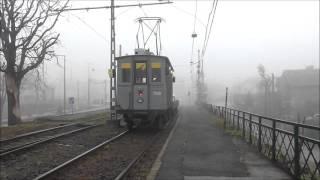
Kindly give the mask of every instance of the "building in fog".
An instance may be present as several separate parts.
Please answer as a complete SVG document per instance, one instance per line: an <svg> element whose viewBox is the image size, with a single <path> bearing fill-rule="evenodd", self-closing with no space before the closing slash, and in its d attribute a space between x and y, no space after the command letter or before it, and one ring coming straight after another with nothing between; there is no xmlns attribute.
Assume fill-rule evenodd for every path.
<svg viewBox="0 0 320 180"><path fill-rule="evenodd" d="M278 79L277 83L278 89L279 94L281 98L282 114L288 116L292 118L297 117L298 113L302 117L307 116L311 116L315 114L319 113L319 69L315 69L313 66L309 66L305 69L289 70L284 70L282 74Z"/></svg>

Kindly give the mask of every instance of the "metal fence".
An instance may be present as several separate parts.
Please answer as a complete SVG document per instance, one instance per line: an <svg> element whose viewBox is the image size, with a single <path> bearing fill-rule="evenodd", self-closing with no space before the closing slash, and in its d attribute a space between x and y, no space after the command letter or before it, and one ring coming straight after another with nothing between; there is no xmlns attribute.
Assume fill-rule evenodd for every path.
<svg viewBox="0 0 320 180"><path fill-rule="evenodd" d="M258 150L268 158L275 162L283 168L290 174L297 179L303 179L320 180L320 127L313 126L277 119L235 109L218 106L208 105L208 109L216 115L224 120L224 127L238 130L241 134L242 138L250 144L254 145ZM309 138L301 134L305 131L313 131L317 138Z"/></svg>

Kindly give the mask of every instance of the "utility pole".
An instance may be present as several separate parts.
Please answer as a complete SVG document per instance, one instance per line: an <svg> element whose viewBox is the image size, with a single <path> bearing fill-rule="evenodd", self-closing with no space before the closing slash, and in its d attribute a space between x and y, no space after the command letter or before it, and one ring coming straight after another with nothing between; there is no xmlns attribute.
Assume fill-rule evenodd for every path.
<svg viewBox="0 0 320 180"><path fill-rule="evenodd" d="M77 109L81 108L80 107L80 103L79 90L79 81L77 81L77 106L78 108Z"/></svg>
<svg viewBox="0 0 320 180"><path fill-rule="evenodd" d="M87 101L88 99L87 105L89 110L90 106L90 65L88 62L88 80L87 89L88 87L87 91L88 95L87 93L88 98Z"/></svg>
<svg viewBox="0 0 320 180"><path fill-rule="evenodd" d="M63 74L64 78L63 76L64 80L64 114L66 114L66 55L60 55L56 55L57 57L61 56L60 57L62 56L63 58L64 64L63 69L64 67L64 73ZM61 67L60 64L59 66Z"/></svg>
<svg viewBox="0 0 320 180"><path fill-rule="evenodd" d="M196 85L197 87L197 102L200 103L200 96L201 90L200 85L201 87L200 82L200 51L198 48L198 54L197 69L197 81Z"/></svg>
<svg viewBox="0 0 320 180"><path fill-rule="evenodd" d="M104 103L106 110L107 108L107 81L105 78L104 83L105 87L104 88Z"/></svg>
<svg viewBox="0 0 320 180"><path fill-rule="evenodd" d="M227 114L228 99L228 87L226 87L226 91L225 102L225 117L224 124L224 128L226 128Z"/></svg>
<svg viewBox="0 0 320 180"><path fill-rule="evenodd" d="M64 114L66 114L66 59L64 54L63 58L64 56Z"/></svg>
<svg viewBox="0 0 320 180"><path fill-rule="evenodd" d="M274 104L275 96L274 98L275 94L275 82L274 73L272 73L271 86L271 95L270 99L271 103L270 101L270 106L269 106L271 111L271 115L274 116L275 116L275 102Z"/></svg>

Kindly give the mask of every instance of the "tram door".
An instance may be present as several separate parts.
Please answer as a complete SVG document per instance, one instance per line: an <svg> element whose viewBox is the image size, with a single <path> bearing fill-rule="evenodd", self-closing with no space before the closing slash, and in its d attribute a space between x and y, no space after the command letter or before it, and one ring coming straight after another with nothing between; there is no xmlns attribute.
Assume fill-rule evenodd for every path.
<svg viewBox="0 0 320 180"><path fill-rule="evenodd" d="M147 78L148 74L147 68L148 69L146 61L136 61L134 64L134 78L133 97L133 105L135 110L141 110L148 109L148 76Z"/></svg>

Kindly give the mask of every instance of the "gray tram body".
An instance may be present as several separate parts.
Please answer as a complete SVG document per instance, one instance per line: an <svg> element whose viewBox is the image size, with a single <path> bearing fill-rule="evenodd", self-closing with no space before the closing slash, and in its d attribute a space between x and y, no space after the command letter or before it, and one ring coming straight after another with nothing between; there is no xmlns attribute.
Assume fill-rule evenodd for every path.
<svg viewBox="0 0 320 180"><path fill-rule="evenodd" d="M157 56L150 53L141 53L135 52L136 55L130 55L118 57L116 58L118 67L117 70L117 113L123 115L125 121L131 126L138 123L141 124L155 124L158 126L166 120L170 119L177 110L178 105L173 96L173 85L174 79L173 74L173 68L168 58L164 56Z"/></svg>

